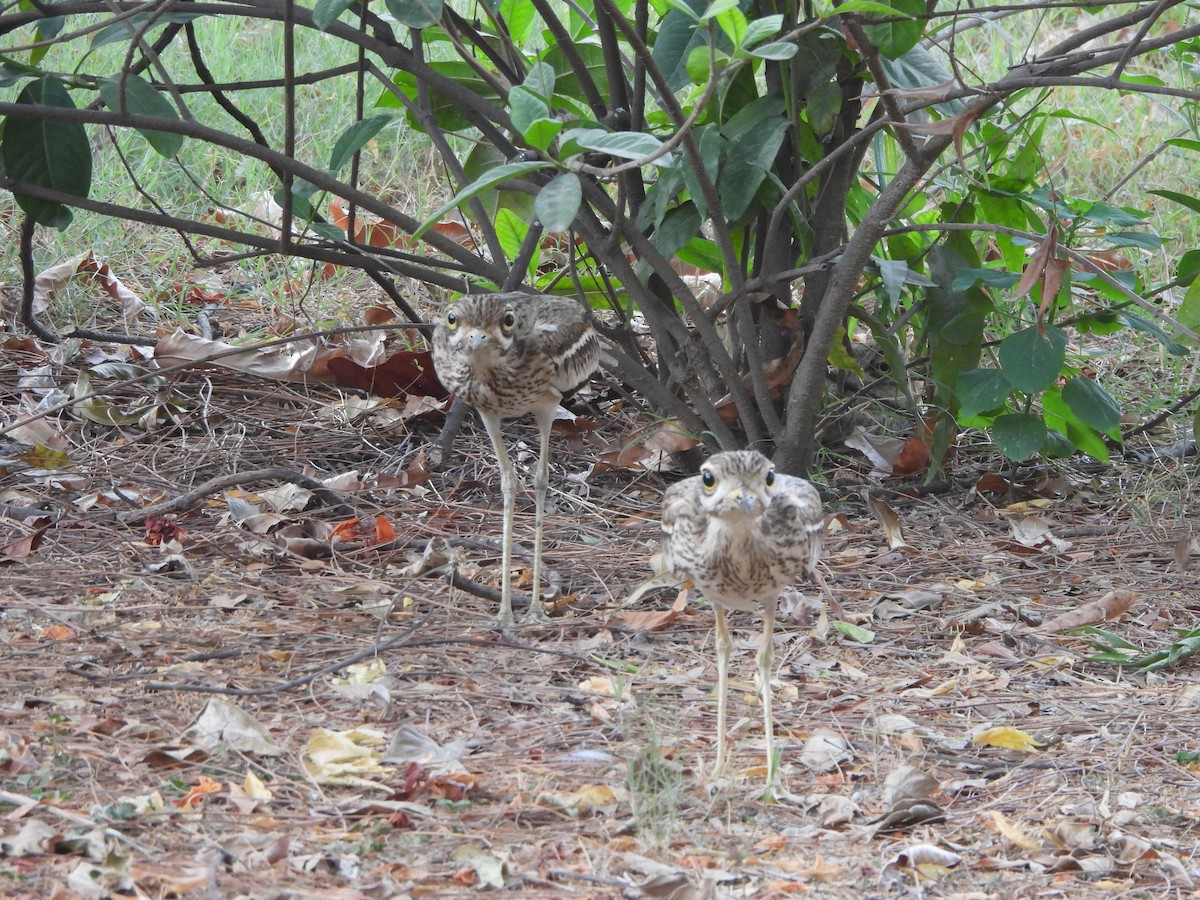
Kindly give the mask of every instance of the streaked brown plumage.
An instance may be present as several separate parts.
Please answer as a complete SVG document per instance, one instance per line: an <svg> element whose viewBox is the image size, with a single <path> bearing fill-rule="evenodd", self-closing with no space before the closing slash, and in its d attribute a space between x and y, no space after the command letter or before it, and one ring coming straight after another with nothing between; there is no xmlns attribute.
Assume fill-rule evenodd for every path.
<svg viewBox="0 0 1200 900"><path fill-rule="evenodd" d="M432 345L435 368L445 387L477 409L494 447L500 467L504 500L502 600L499 621L505 628L513 623L510 576L516 477L502 439L500 420L533 413L539 430L540 446L535 481L536 517L531 619L545 618L539 602L544 507L549 475L549 435L555 412L564 394L582 385L596 369L601 355L600 341L580 303L566 298L510 292L467 296L450 305L434 331Z"/></svg>
<svg viewBox="0 0 1200 900"><path fill-rule="evenodd" d="M799 478L775 473L770 460L756 451L736 451L715 454L702 466L701 473L669 487L663 499L664 567L680 576L689 578L714 607L718 666L718 741L716 771L719 776L726 763L726 713L728 660L731 644L725 613L726 609L751 610L761 605L764 618L758 665L761 678L769 781L773 781L776 767L770 689L772 642L778 592L805 575L821 582L816 567L820 557L823 522L820 495L811 483Z"/></svg>

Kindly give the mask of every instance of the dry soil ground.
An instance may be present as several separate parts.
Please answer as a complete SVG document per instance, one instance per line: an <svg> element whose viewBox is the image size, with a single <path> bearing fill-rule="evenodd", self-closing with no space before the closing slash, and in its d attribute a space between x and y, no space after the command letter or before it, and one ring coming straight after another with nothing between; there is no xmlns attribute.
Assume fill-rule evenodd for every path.
<svg viewBox="0 0 1200 900"><path fill-rule="evenodd" d="M489 627L496 605L420 570L447 557L462 580L496 584L497 474L485 437L469 423L448 463L436 468L421 457L438 425L371 415L348 420L334 395L195 372L175 385L180 426L147 431L58 418L71 460L29 457L27 445L3 444L0 540L0 894L16 897L457 897L488 889L525 897L1066 897L1189 895L1200 880L1200 687L1195 660L1184 658L1146 676L1087 661L1095 651L1069 626L1119 616L1102 627L1149 653L1170 646L1178 628L1195 629L1200 597L1189 563L1190 463L1029 473L1030 492L1004 497L971 489L993 459L964 448L946 491L925 494L871 479L861 458L829 458L821 479L829 513L826 573L847 625L814 616L815 594L786 606L776 635L775 724L783 747L781 784L765 797L762 729L753 680L757 619L736 617L730 778L715 782L712 616L704 602L665 590L625 602L650 571L659 498L669 476L613 469L591 473L597 445L557 438L547 559L565 594L552 625L500 634ZM141 506L180 499L213 477L270 468L254 481L206 488L176 511L147 518ZM344 507L281 487L297 481L286 470L330 479ZM7 357L0 378L6 420L16 412L18 357ZM517 528L526 548L532 534L531 500L523 495ZM597 441L629 430L616 416L601 419ZM531 425L508 425L509 440L531 441ZM904 531L884 527L891 509Z"/></svg>

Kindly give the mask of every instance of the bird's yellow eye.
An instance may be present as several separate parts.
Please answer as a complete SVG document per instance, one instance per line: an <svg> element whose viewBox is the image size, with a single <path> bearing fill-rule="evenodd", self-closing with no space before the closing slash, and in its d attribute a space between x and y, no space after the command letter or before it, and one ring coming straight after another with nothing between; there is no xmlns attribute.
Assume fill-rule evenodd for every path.
<svg viewBox="0 0 1200 900"><path fill-rule="evenodd" d="M445 323L448 328L452 330L456 328L458 324L458 318L455 312L450 311L445 314Z"/></svg>
<svg viewBox="0 0 1200 900"><path fill-rule="evenodd" d="M510 309L506 311L502 320L502 329L506 332L512 330L516 323L516 319L514 311Z"/></svg>
<svg viewBox="0 0 1200 900"><path fill-rule="evenodd" d="M717 476L710 470L703 470L701 477L702 483L706 492L711 493L715 490L717 482Z"/></svg>
<svg viewBox="0 0 1200 900"><path fill-rule="evenodd" d="M770 469L767 473L765 477L765 484L768 488L772 487L775 482L775 473L774 469Z"/></svg>

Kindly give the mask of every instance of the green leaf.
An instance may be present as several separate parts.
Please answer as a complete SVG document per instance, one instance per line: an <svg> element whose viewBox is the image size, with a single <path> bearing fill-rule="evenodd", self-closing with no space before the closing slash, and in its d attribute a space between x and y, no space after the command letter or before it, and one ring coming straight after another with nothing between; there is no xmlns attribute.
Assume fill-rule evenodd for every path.
<svg viewBox="0 0 1200 900"><path fill-rule="evenodd" d="M664 74L671 88L676 91L685 86L689 79L685 64L689 54L696 47L706 43L706 32L699 26L698 18L705 5L704 0L687 0L687 2L676 2L663 19L652 49L652 57Z"/></svg>
<svg viewBox="0 0 1200 900"><path fill-rule="evenodd" d="M148 82L138 76L131 74L125 80L125 108L129 113L150 116L178 121L179 117L174 106ZM183 136L179 134L139 128L138 131L159 154L167 158L173 158L183 146ZM115 77L100 78L98 85L101 98L111 111L118 112L122 109L120 79Z"/></svg>
<svg viewBox="0 0 1200 900"><path fill-rule="evenodd" d="M699 17L703 21L716 17L729 10L737 8L739 0L713 0ZM688 9L686 7L677 7L676 8Z"/></svg>
<svg viewBox="0 0 1200 900"><path fill-rule="evenodd" d="M992 425L992 438L999 450L1009 459L1018 463L1039 451L1047 439L1047 428L1044 422L1036 416L1026 413L1013 413L999 416Z"/></svg>
<svg viewBox="0 0 1200 900"><path fill-rule="evenodd" d="M965 371L959 374L955 390L959 403L959 418L969 418L1001 407L1009 397L1012 387L1008 380L1000 370L992 368L978 368Z"/></svg>
<svg viewBox="0 0 1200 900"><path fill-rule="evenodd" d="M554 97L556 78L555 69L549 64L543 61L535 64L530 68L523 83L523 87L548 103ZM523 4L532 8L530 3Z"/></svg>
<svg viewBox="0 0 1200 900"><path fill-rule="evenodd" d="M514 128L523 135L533 122L548 117L550 111L546 102L524 87L518 86L511 89L508 97L510 116Z"/></svg>
<svg viewBox="0 0 1200 900"><path fill-rule="evenodd" d="M1200 199L1192 196L1169 190L1150 190L1149 193L1157 195L1173 201L1195 212L1200 213Z"/></svg>
<svg viewBox="0 0 1200 900"><path fill-rule="evenodd" d="M639 160L661 149L662 141L652 135L642 132L609 132L602 129L587 129L579 128L562 133L564 142L570 140L575 142L581 147L628 159ZM670 166L675 162L671 154L665 154L655 159L654 164L660 166Z"/></svg>
<svg viewBox="0 0 1200 900"><path fill-rule="evenodd" d="M546 150L552 143L565 124L560 120L555 118L542 118L536 120L528 125L523 134L526 141L529 145L539 150Z"/></svg>
<svg viewBox="0 0 1200 900"><path fill-rule="evenodd" d="M502 208L497 212L494 223L497 238L508 261L516 260L521 248L529 229L528 223L512 210ZM540 252L535 252L529 263L529 275L536 273Z"/></svg>
<svg viewBox="0 0 1200 900"><path fill-rule="evenodd" d="M875 634L873 631L851 623L840 620L837 620L832 623L835 630L854 642L864 644L870 643L874 640Z"/></svg>
<svg viewBox="0 0 1200 900"><path fill-rule="evenodd" d="M1149 250L1157 250L1162 248L1163 242L1161 238L1151 233L1145 232L1138 232L1127 231L1105 235L1104 239L1110 244L1117 247L1130 246L1138 247Z"/></svg>
<svg viewBox="0 0 1200 900"><path fill-rule="evenodd" d="M782 61L790 59L798 53L798 48L795 44L786 42L770 42L749 50L750 54L758 58L776 61Z"/></svg>
<svg viewBox="0 0 1200 900"><path fill-rule="evenodd" d="M780 13L759 18L749 23L743 38L743 46L749 48L768 37L778 33L783 26L783 17Z"/></svg>
<svg viewBox="0 0 1200 900"><path fill-rule="evenodd" d="M1089 205L1079 213L1085 219L1096 224L1109 227L1127 228L1141 225L1146 216L1137 214L1128 210L1105 203L1097 202ZM1161 192L1151 191L1151 193L1163 193Z"/></svg>
<svg viewBox="0 0 1200 900"><path fill-rule="evenodd" d="M385 0L387 9L398 22L411 28L424 28L437 24L441 20L443 8L443 0Z"/></svg>
<svg viewBox="0 0 1200 900"><path fill-rule="evenodd" d="M676 252L676 256L683 262L708 272L720 272L724 266L721 254L715 243L708 238L694 237Z"/></svg>
<svg viewBox="0 0 1200 900"><path fill-rule="evenodd" d="M1177 341L1164 331L1157 323L1129 311L1122 311L1117 314L1117 319L1129 327L1155 337L1166 350L1173 355L1182 356L1191 355L1191 349Z"/></svg>
<svg viewBox="0 0 1200 900"><path fill-rule="evenodd" d="M957 273L952 284L952 291L963 291L981 282L986 286L1000 290L1005 290L1015 285L1021 279L1019 274L1003 269L975 268L965 268Z"/></svg>
<svg viewBox="0 0 1200 900"><path fill-rule="evenodd" d="M717 15L716 20L721 29L729 39L735 49L740 49L743 44L748 26L747 19L736 6L736 1L732 7L724 10Z"/></svg>
<svg viewBox="0 0 1200 900"><path fill-rule="evenodd" d="M515 177L535 171L550 167L551 163L544 161L530 161L532 162L513 163L502 165L486 172L473 182L465 187L427 219L413 235L414 238L419 238L449 211L456 208L464 202Z"/></svg>
<svg viewBox="0 0 1200 900"><path fill-rule="evenodd" d="M87 134L82 124L47 121L37 117L26 118L10 115L5 119L0 148L6 175L14 180L84 198L89 194L92 175L92 156ZM31 108L46 106L75 109L66 87L56 78L45 76L26 85L17 97L17 103ZM71 211L61 203L34 198L14 191L15 199L25 213L40 225L61 228L71 223Z"/></svg>
<svg viewBox="0 0 1200 900"><path fill-rule="evenodd" d="M1067 381L1062 390L1063 399L1081 422L1101 432L1109 432L1118 427L1120 423L1121 411L1118 402L1094 380L1085 376L1077 376Z"/></svg>
<svg viewBox="0 0 1200 900"><path fill-rule="evenodd" d="M535 200L534 208L535 214L546 230L550 232L564 232L570 229L582 202L582 185L577 174L568 172L559 174L540 190Z"/></svg>
<svg viewBox="0 0 1200 900"><path fill-rule="evenodd" d="M315 27L323 32L347 10L351 4L352 0L317 0L313 8L312 16Z"/></svg>
<svg viewBox="0 0 1200 900"><path fill-rule="evenodd" d="M697 236L701 225L701 217L695 205L689 201L667 212L660 226L651 237L653 244L666 259L671 260L688 241Z"/></svg>
<svg viewBox="0 0 1200 900"><path fill-rule="evenodd" d="M925 26L925 21L914 17L925 15L925 0L890 0L891 17L900 16L900 20L877 24L867 25L865 29L871 42L883 57L889 59L897 59L915 47L920 40ZM844 11L846 6L852 4L844 4L838 11Z"/></svg>
<svg viewBox="0 0 1200 900"><path fill-rule="evenodd" d="M837 13L841 14L852 13L861 13L871 15L892 16L896 14L892 6L882 2L875 2L875 0L848 0L837 7Z"/></svg>
<svg viewBox="0 0 1200 900"><path fill-rule="evenodd" d="M1186 293L1175 314L1175 319L1183 326L1193 331L1200 331L1200 278L1192 282ZM1177 336L1182 343L1194 343L1182 334Z"/></svg>
<svg viewBox="0 0 1200 900"><path fill-rule="evenodd" d="M161 13L161 10L156 10L152 13L142 12L136 13L114 24L104 27L93 36L91 42L92 50L110 44L129 40L136 35L140 38L146 38L155 29L170 23L177 24L185 24L201 17L200 13Z"/></svg>
<svg viewBox="0 0 1200 900"><path fill-rule="evenodd" d="M501 0L499 7L499 14L504 21L515 46L521 47L527 44L532 33L535 17L534 5L527 0ZM551 94L546 94L547 100Z"/></svg>
<svg viewBox="0 0 1200 900"><path fill-rule="evenodd" d="M1036 394L1054 383L1058 376L1064 361L1067 338L1065 332L1055 326L1046 325L1044 334L1035 326L1013 333L1002 340L999 346L998 357L1005 376L1012 386L1029 394Z"/></svg>
<svg viewBox="0 0 1200 900"><path fill-rule="evenodd" d="M747 211L771 169L789 126L788 120L782 116L760 122L754 131L744 133L736 140L731 139L723 154L724 161L719 175L718 184L725 213L729 220L736 221Z"/></svg>
<svg viewBox="0 0 1200 900"><path fill-rule="evenodd" d="M1186 252L1182 255L1177 265L1175 274L1182 285L1190 285L1200 273L1200 249L1194 249Z"/></svg>
<svg viewBox="0 0 1200 900"><path fill-rule="evenodd" d="M391 116L379 115L358 121L350 125L339 137L331 153L329 168L331 174L337 175L345 164L385 127L393 120Z"/></svg>

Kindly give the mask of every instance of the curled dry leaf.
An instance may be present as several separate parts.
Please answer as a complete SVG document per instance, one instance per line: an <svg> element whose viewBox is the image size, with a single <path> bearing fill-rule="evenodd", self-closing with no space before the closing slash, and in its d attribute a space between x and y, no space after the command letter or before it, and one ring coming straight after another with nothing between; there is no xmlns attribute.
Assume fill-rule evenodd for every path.
<svg viewBox="0 0 1200 900"><path fill-rule="evenodd" d="M910 546L904 536L902 523L896 512L885 502L868 495L866 499L867 504L883 529L890 549L894 550Z"/></svg>
<svg viewBox="0 0 1200 900"><path fill-rule="evenodd" d="M901 456L905 443L903 439L867 433L860 426L856 426L854 432L844 442L846 446L863 453L871 463L875 471L882 474L891 475Z"/></svg>
<svg viewBox="0 0 1200 900"><path fill-rule="evenodd" d="M1126 614L1132 607L1136 600L1136 594L1132 591L1124 589L1113 589L1098 600L1094 601L1067 613L1044 620L1035 630L1046 633L1064 631L1116 620Z"/></svg>
<svg viewBox="0 0 1200 900"><path fill-rule="evenodd" d="M843 736L829 729L820 728L807 739L798 761L812 772L824 772L851 758L850 745Z"/></svg>
<svg viewBox="0 0 1200 900"><path fill-rule="evenodd" d="M250 714L225 700L215 698L209 700L205 707L184 734L197 745L206 750L212 750L220 744L234 750L265 756L279 756L282 751L270 738L268 730Z"/></svg>
<svg viewBox="0 0 1200 900"><path fill-rule="evenodd" d="M1026 547L1037 549L1052 549L1058 552L1064 552L1071 547L1071 543L1054 536L1051 530L1051 524L1046 518L1033 516L1014 519L1010 522L1013 539L1019 544Z"/></svg>
<svg viewBox="0 0 1200 900"><path fill-rule="evenodd" d="M226 342L206 339L190 335L180 329L158 341L154 351L154 359L163 367L189 364L208 364L277 381L312 381L311 368L319 350L316 344L298 346L294 344L240 348Z"/></svg>
<svg viewBox="0 0 1200 900"><path fill-rule="evenodd" d="M987 729L975 735L971 742L978 746L990 746L1005 749L1027 752L1032 752L1044 746L1026 732L1009 726L1000 726Z"/></svg>
<svg viewBox="0 0 1200 900"><path fill-rule="evenodd" d="M1015 825L1009 822L1000 810L990 810L993 825L999 833L1016 846L1022 849L1031 851L1042 849L1040 843L1029 836Z"/></svg>

